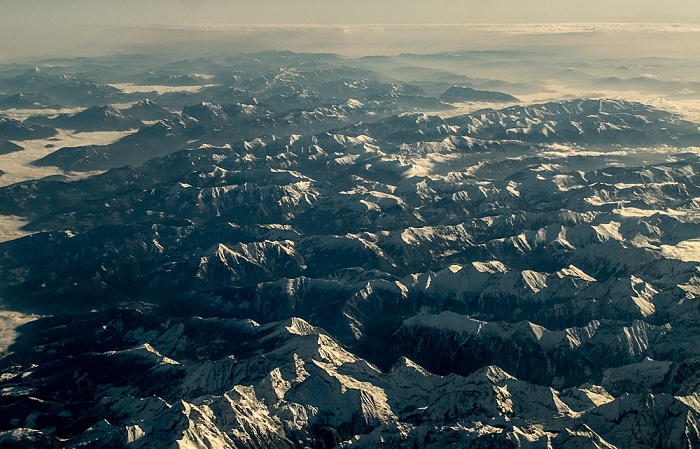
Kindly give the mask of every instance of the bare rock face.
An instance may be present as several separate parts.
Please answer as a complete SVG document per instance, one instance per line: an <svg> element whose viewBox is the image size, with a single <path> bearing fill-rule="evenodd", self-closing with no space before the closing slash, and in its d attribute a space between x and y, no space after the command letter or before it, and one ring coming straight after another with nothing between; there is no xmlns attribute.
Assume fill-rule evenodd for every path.
<svg viewBox="0 0 700 449"><path fill-rule="evenodd" d="M47 138L56 135L57 131L51 127L31 124L24 121L15 120L8 117L0 116L0 140L13 140L18 141Z"/></svg>
<svg viewBox="0 0 700 449"><path fill-rule="evenodd" d="M12 142L6 140L2 140L1 142L0 140L0 155L14 152L23 150L23 147L19 145Z"/></svg>

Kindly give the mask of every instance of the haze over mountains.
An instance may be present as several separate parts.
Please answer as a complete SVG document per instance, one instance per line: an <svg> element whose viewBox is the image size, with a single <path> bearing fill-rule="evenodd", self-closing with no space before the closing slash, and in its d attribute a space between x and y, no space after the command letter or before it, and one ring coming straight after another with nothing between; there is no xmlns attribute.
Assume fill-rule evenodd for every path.
<svg viewBox="0 0 700 449"><path fill-rule="evenodd" d="M0 176L23 180L0 186L0 215L18 226L0 246L0 295L3 326L0 365L0 442L6 447L78 448L123 447L308 447L671 448L700 446L700 334L700 168L697 61L656 58L570 60L559 55L502 51L456 52L351 58L331 54L268 52L186 59L132 55L45 61L39 67L17 64L0 65Z"/></svg>

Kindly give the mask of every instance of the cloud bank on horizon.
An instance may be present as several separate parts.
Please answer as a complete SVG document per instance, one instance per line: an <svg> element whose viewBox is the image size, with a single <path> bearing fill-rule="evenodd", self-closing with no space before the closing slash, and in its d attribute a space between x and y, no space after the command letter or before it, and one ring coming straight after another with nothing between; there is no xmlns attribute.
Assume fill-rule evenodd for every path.
<svg viewBox="0 0 700 449"><path fill-rule="evenodd" d="M64 24L78 23L107 24L168 24L188 22L222 22L244 24L364 24L369 23L400 24L429 23L505 23L574 22L637 22L700 23L700 9L695 0L619 0L612 2L605 0L589 0L585 2L570 2L563 4L557 0L535 0L524 2L517 0L501 0L495 3L473 0L437 0L430 2L419 0L387 0L379 2L371 0L355 0L348 2L321 0L299 0L292 2L277 0L205 0L194 2L183 0L154 0L147 2L128 0L109 2L102 0L64 0L60 2L45 0L30 0L19 2L12 0L0 0L5 24L18 21L28 25L42 22Z"/></svg>
<svg viewBox="0 0 700 449"><path fill-rule="evenodd" d="M357 0L350 2L311 0L284 2L276 0L240 1L206 0L194 3L182 0L154 0L147 3L128 0L117 2L74 0L55 2L44 0L13 1L0 0L0 60L61 56L93 56L115 53L180 50L201 53L222 50L261 50L273 48L301 51L329 51L351 55L417 51L460 49L466 38L477 49L519 44L516 39L492 39L491 43L473 37L479 34L491 37L494 33L507 34L572 34L621 31L602 24L639 23L677 23L686 25L633 31L656 32L699 33L700 10L695 0L669 0L663 3L649 0L624 0L613 2L598 0L563 5L555 0L536 0L529 2L506 0L495 2L444 0L425 2L420 0L386 1ZM551 25L561 23L576 24L599 24L571 28ZM671 48L686 47L687 39L676 38L678 45L672 43ZM503 30L483 25L508 24ZM542 24L523 28L516 24ZM668 39L661 36L661 46Z"/></svg>

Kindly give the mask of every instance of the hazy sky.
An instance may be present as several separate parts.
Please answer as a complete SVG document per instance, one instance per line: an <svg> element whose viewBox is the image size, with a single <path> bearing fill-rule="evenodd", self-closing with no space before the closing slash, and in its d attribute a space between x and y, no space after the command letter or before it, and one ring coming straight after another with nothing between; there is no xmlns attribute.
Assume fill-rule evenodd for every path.
<svg viewBox="0 0 700 449"><path fill-rule="evenodd" d="M167 24L187 22L218 22L266 24L271 23L329 23L334 24L357 23L426 23L575 22L680 22L700 23L700 3L696 0L592 0L569 2L558 0L498 0L494 1L456 0L254 0L148 0L0 0L3 21L30 26L34 22L117 24Z"/></svg>
<svg viewBox="0 0 700 449"><path fill-rule="evenodd" d="M137 50L145 45L164 46L172 42L173 34L157 32L158 27L203 24L275 25L288 24L355 25L360 24L435 24L593 22L652 22L700 24L700 2L696 0L594 0L571 2L556 0L498 0L494 1L456 0L241 0L40 0L0 0L0 59L5 60L24 57L92 55L107 52L127 52ZM278 35L282 47L287 39L282 35ZM239 38L228 37L237 43ZM249 41L254 43L260 40L256 38Z"/></svg>

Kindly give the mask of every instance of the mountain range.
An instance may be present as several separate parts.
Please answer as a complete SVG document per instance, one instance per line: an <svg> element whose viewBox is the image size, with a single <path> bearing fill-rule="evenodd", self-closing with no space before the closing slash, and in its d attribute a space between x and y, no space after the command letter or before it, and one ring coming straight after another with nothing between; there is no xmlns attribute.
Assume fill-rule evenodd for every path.
<svg viewBox="0 0 700 449"><path fill-rule="evenodd" d="M331 55L257 54L244 69L212 73L207 86L125 106L90 107L82 112L24 121L6 119L6 128L49 135L52 128L96 130L95 117L135 124L137 129L111 144L60 148L33 164L89 173L79 179L55 176L0 186L0 215L23 217L28 235L0 243L0 295L4 310L29 316L0 358L0 446L8 447L81 448L123 447L420 448L462 447L503 448L695 448L700 446L700 258L697 253L700 221L700 128L686 117L639 102L605 98L577 98L442 115L419 105L447 103L415 84L370 78L366 70L299 69L332 62ZM4 80L0 85L26 89L32 79L43 80L41 71ZM193 61L167 65L173 83ZM208 98L215 89L229 93L218 103Z"/></svg>

